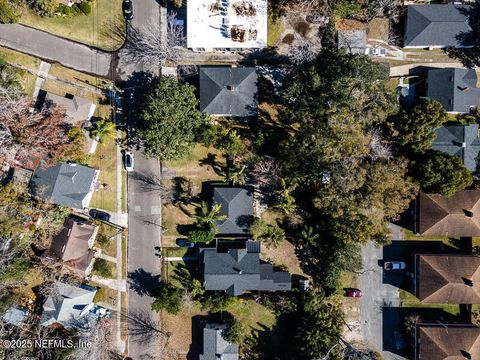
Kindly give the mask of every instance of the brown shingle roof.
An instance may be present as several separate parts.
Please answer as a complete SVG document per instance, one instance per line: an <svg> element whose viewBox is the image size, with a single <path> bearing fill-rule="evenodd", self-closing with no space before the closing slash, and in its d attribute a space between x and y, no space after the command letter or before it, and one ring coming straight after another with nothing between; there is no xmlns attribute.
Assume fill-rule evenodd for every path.
<svg viewBox="0 0 480 360"><path fill-rule="evenodd" d="M416 282L416 295L422 302L429 303L475 304L480 304L480 257L472 255L422 255L418 254L415 256Z"/></svg>
<svg viewBox="0 0 480 360"><path fill-rule="evenodd" d="M468 359L468 354L470 354L470 359L480 359L480 329L470 324L418 324L416 328L415 351L415 360L463 360Z"/></svg>
<svg viewBox="0 0 480 360"><path fill-rule="evenodd" d="M417 200L417 231L423 235L436 236L480 236L480 190L462 190L449 197L437 195L428 194L421 192Z"/></svg>
<svg viewBox="0 0 480 360"><path fill-rule="evenodd" d="M98 227L90 222L82 220L77 220L69 216L65 221L62 231L53 239L50 250L52 254L56 255L60 259L65 262L68 267L84 276L93 258L93 252L90 248L96 235Z"/></svg>

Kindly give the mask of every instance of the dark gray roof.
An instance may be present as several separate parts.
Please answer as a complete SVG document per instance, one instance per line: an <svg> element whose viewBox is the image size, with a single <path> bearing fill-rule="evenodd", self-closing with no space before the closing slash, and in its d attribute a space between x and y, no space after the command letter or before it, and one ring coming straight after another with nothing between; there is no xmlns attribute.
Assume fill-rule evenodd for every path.
<svg viewBox="0 0 480 360"><path fill-rule="evenodd" d="M224 339L227 324L220 324L210 323L205 326L203 333L203 353L199 355L199 360L215 360L219 359L226 360L239 360L239 345L230 343Z"/></svg>
<svg viewBox="0 0 480 360"><path fill-rule="evenodd" d="M41 325L45 326L49 326L55 323L61 323L65 328L74 327L82 322L79 320L86 316L94 304L93 302L97 289L83 285L76 286L64 282L58 281L54 285L48 297L43 305L43 310L40 321Z"/></svg>
<svg viewBox="0 0 480 360"><path fill-rule="evenodd" d="M212 115L235 116L255 116L257 113L258 100L257 99L257 72L255 67L200 67L200 110L208 113Z"/></svg>
<svg viewBox="0 0 480 360"><path fill-rule="evenodd" d="M475 69L451 68L433 69L428 71L427 88L427 97L434 99L440 102L448 112L464 113L468 113L471 107L480 105L480 88L477 88L477 75Z"/></svg>
<svg viewBox="0 0 480 360"><path fill-rule="evenodd" d="M226 235L240 235L249 233L249 226L253 219L253 194L251 190L240 187L215 187L214 189L213 204L221 204L221 214L227 216L227 220L217 221L217 229L219 234Z"/></svg>
<svg viewBox="0 0 480 360"><path fill-rule="evenodd" d="M433 46L440 47L465 47L470 45L463 39L464 35L469 34L472 30L468 22L468 18L467 14L471 7L467 6L448 4L434 4L432 5L412 5L408 6L404 42L405 47L413 46L424 47Z"/></svg>
<svg viewBox="0 0 480 360"><path fill-rule="evenodd" d="M337 35L338 39L338 48L346 48L350 54L362 54L364 55L366 51L367 39L366 29L361 29L357 30L339 30Z"/></svg>
<svg viewBox="0 0 480 360"><path fill-rule="evenodd" d="M260 251L259 243L251 241L246 241L244 247L239 249L235 248L231 248L224 252L218 252L217 248L207 248L201 249L201 257L204 279L204 286L205 290L213 290L224 291L228 294L237 296L248 290L279 291L291 289L291 278L289 273L285 272L274 272L271 264L261 263L259 255Z"/></svg>
<svg viewBox="0 0 480 360"><path fill-rule="evenodd" d="M87 206L86 202L91 189L93 182L96 177L97 170L84 165L64 163L60 163L52 167L43 168L40 166L35 170L31 180L30 187L33 195L43 198L56 204L78 209L82 209Z"/></svg>
<svg viewBox="0 0 480 360"><path fill-rule="evenodd" d="M473 125L446 126L436 129L436 137L432 145L432 149L446 153L453 156L456 156L462 159L466 168L475 172L477 161L476 159L480 150L480 142L478 134L479 126L475 124Z"/></svg>

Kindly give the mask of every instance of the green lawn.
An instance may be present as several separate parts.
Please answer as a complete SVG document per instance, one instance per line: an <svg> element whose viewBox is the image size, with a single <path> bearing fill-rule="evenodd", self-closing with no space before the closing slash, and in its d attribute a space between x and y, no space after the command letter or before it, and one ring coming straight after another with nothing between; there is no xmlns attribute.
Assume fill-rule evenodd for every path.
<svg viewBox="0 0 480 360"><path fill-rule="evenodd" d="M98 144L96 152L91 158L89 162L89 166L100 170L99 183L102 184L106 184L106 188L101 188L94 192L90 206L92 208L97 208L113 212L117 212L117 194L116 171L117 167L116 154L116 144L115 139L111 138L104 139L104 144Z"/></svg>
<svg viewBox="0 0 480 360"><path fill-rule="evenodd" d="M114 304L114 299L116 299L117 293L117 291L101 285L94 282L89 282L88 285L97 288L97 292L95 295L94 302L98 303L102 303L106 304L111 307L114 307L115 303Z"/></svg>
<svg viewBox="0 0 480 360"><path fill-rule="evenodd" d="M276 317L273 311L260 304L257 303L252 300L242 299L238 299L238 301L233 302L226 310L231 313L244 325L247 336L251 335L254 330L262 331L266 328L270 329L276 324Z"/></svg>
<svg viewBox="0 0 480 360"><path fill-rule="evenodd" d="M107 50L115 50L121 46L124 40L125 28L125 22L122 13L122 0L94 0L92 3L92 12L89 16L81 15L70 17L41 17L32 11L28 11L23 14L19 22L25 25L36 28L66 38Z"/></svg>
<svg viewBox="0 0 480 360"><path fill-rule="evenodd" d="M403 236L404 240L430 241L434 240L438 241L442 241L445 245L447 245L451 247L457 247L456 242L460 240L460 238L458 237L432 236L418 236L416 235L411 231L407 229L403 229Z"/></svg>
<svg viewBox="0 0 480 360"><path fill-rule="evenodd" d="M268 18L268 25L267 30L268 28L267 39L267 45L270 47L276 46L284 30L284 27L280 19L274 20L270 15Z"/></svg>
<svg viewBox="0 0 480 360"><path fill-rule="evenodd" d="M117 244L116 235L118 232L117 228L103 223L101 223L99 231L97 237L96 246L101 249L104 254L114 257L116 257L116 250ZM98 240L100 236L104 236L109 239L108 244L99 244Z"/></svg>
<svg viewBox="0 0 480 360"><path fill-rule="evenodd" d="M415 308L441 308L446 312L456 316L460 314L459 304L435 304L423 303L411 293L401 289L399 291L400 296L401 306L408 308L410 307Z"/></svg>

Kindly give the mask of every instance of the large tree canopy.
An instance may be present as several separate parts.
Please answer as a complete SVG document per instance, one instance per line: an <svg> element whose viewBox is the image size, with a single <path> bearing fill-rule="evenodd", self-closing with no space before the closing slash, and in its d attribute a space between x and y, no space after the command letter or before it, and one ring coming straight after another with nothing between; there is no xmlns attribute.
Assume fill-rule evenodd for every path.
<svg viewBox="0 0 480 360"><path fill-rule="evenodd" d="M417 186L407 175L407 162L400 157L393 159L392 151L384 140L382 130L387 118L398 110L398 103L393 93L387 89L388 74L382 66L374 63L364 56L351 56L339 51L325 50L310 69L308 76L297 75L286 90L285 103L290 104L283 114L285 121L294 120L290 133L282 143L283 163L287 169L286 173L303 180L303 187L310 193L314 208L326 219L327 226L335 237L345 242L364 242L370 239L384 240L387 233L386 224L407 208L417 190ZM324 183L324 174L329 174L330 182Z"/></svg>
<svg viewBox="0 0 480 360"><path fill-rule="evenodd" d="M181 158L189 154L198 138L199 134L207 124L207 117L197 109L198 101L195 96L193 87L187 84L181 84L171 77L163 76L158 81L146 95L140 114L140 129L138 135L144 143L146 156L159 158L161 160L173 160Z"/></svg>
<svg viewBox="0 0 480 360"><path fill-rule="evenodd" d="M419 101L412 109L402 109L397 116L392 117L389 125L392 131L392 138L401 145L421 152L431 148L433 140L435 139L435 129L439 127L448 121L448 116L442 105L437 100Z"/></svg>

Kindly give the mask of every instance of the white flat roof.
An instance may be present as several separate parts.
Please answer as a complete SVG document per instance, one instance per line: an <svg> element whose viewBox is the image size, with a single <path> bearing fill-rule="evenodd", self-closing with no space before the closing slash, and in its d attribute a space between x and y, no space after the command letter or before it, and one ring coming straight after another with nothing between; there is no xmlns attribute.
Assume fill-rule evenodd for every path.
<svg viewBox="0 0 480 360"><path fill-rule="evenodd" d="M217 48L263 48L267 46L267 0L187 0L187 48L204 48L208 49ZM243 9L244 13L240 13Z"/></svg>

